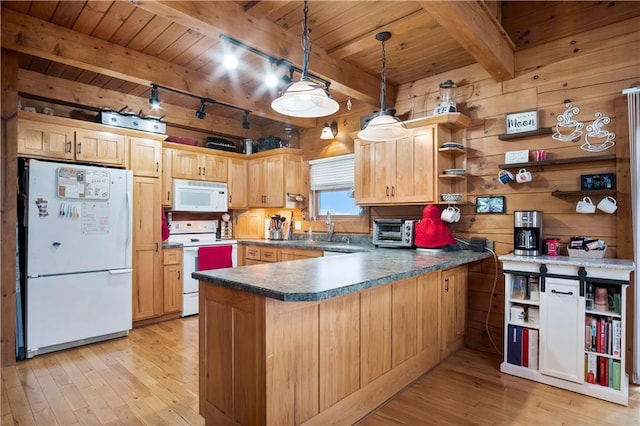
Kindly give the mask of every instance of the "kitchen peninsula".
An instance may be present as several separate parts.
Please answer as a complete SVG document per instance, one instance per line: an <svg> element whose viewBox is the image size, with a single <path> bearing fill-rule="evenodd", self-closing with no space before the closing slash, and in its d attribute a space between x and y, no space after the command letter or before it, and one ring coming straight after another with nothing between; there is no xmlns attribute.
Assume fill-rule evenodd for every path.
<svg viewBox="0 0 640 426"><path fill-rule="evenodd" d="M209 424L231 423L246 424L351 424L364 416L464 344L466 301L467 264L490 257L490 253L465 251L442 253L421 253L414 250L384 249L363 249L345 244L331 249L355 253L310 259L253 265L245 267L197 272L192 276L200 280L200 412ZM310 244L309 249L327 250L327 246Z"/></svg>

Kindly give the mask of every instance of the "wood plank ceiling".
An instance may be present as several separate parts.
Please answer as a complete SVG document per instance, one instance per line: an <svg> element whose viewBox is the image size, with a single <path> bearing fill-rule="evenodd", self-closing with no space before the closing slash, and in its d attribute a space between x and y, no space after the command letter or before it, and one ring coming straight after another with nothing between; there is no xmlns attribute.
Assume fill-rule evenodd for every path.
<svg viewBox="0 0 640 426"><path fill-rule="evenodd" d="M47 89L34 77L41 74L50 77L45 84L67 86L69 90L95 94L92 90L77 90L85 85L100 89L100 99L76 93L63 101L95 108L107 107L118 110L126 106L154 115L145 105L152 82L252 110L251 125L260 128L278 121L302 127L315 126L315 120L289 119L268 108L278 89L264 89L261 75L271 67L267 60L240 49L242 69L230 74L220 64L225 45L218 35L226 34L275 57L289 60L298 66L302 65L301 41L302 1L166 1L2 1L2 47L20 51L20 69L30 87L20 87L25 94L47 96ZM378 106L381 48L374 35L380 31L390 31L393 35L387 46L388 99L393 100L396 86L478 62L498 81L513 77L513 51L638 15L638 7L631 2L501 2L497 2L335 1L310 1L309 20L311 44L310 71L332 82L331 91L343 111L348 98L369 105L371 112ZM189 127L199 127L199 122L191 117L199 105L199 100L161 90L160 95L165 107L166 121ZM211 106L208 110L209 126L219 125L221 118L239 129L243 114L228 108Z"/></svg>

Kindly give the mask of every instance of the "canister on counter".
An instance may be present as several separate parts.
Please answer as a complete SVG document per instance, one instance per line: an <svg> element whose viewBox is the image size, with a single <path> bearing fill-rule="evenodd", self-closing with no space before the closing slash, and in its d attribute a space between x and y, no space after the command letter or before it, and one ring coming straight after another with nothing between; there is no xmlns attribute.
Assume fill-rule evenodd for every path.
<svg viewBox="0 0 640 426"><path fill-rule="evenodd" d="M558 238L548 238L545 240L546 248L546 254L550 256L559 256L560 254L560 239Z"/></svg>

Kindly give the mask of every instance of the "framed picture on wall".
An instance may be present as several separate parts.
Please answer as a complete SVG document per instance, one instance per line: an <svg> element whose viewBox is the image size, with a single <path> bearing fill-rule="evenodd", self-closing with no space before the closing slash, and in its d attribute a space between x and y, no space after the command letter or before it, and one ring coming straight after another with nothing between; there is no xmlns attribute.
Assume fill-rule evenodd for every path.
<svg viewBox="0 0 640 426"><path fill-rule="evenodd" d="M486 196L482 197L476 197L476 214L504 214L506 211L506 201L504 196Z"/></svg>

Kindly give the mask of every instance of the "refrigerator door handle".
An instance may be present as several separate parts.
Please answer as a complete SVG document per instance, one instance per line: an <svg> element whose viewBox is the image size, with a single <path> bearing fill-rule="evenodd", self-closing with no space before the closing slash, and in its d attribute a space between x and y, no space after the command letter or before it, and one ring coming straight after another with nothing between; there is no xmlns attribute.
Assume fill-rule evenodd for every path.
<svg viewBox="0 0 640 426"><path fill-rule="evenodd" d="M127 226L126 243L127 247L129 245L131 240L132 224L132 213L131 196L131 192L127 191L126 194L127 212L128 210L127 219Z"/></svg>
<svg viewBox="0 0 640 426"><path fill-rule="evenodd" d="M127 274L131 274L133 270L130 268L126 269L110 270L107 272L112 275Z"/></svg>

